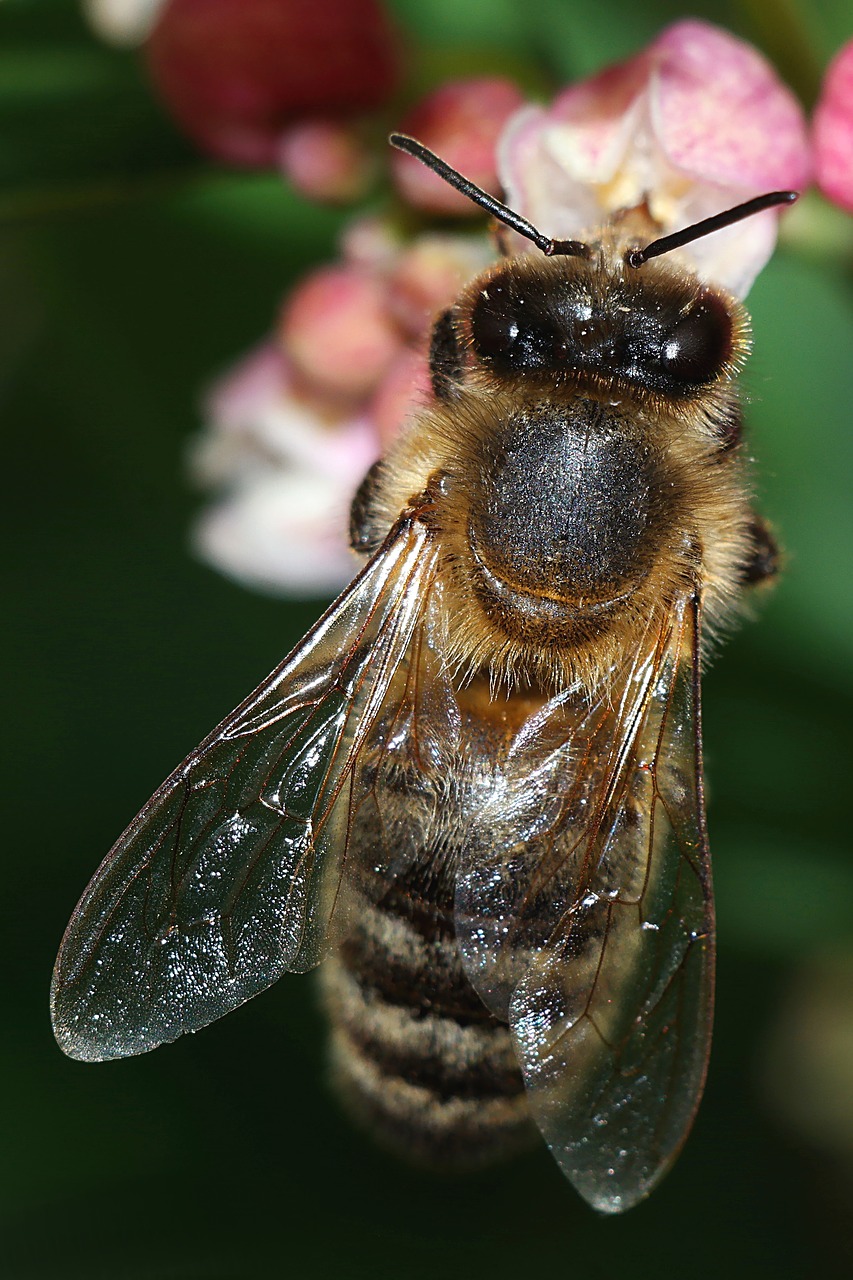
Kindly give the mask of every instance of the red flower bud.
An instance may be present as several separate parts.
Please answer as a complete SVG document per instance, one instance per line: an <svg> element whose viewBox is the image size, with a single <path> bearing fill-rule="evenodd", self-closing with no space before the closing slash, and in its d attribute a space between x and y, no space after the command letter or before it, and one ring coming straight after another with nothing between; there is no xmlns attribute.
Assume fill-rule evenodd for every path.
<svg viewBox="0 0 853 1280"><path fill-rule="evenodd" d="M394 89L398 78L398 42L378 0L334 0L322 5L313 0L168 0L148 40L147 59L154 83L179 124L203 149L224 160L245 166L275 164L278 143L285 125L307 117L346 117L382 106Z"/></svg>

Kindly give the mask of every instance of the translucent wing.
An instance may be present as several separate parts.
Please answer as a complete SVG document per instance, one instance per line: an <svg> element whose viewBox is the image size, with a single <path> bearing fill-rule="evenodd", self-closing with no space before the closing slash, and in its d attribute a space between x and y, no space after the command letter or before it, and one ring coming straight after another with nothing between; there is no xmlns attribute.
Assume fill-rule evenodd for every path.
<svg viewBox="0 0 853 1280"><path fill-rule="evenodd" d="M497 1017L508 1022L511 1000L519 982L565 916L577 903L599 795L616 766L613 754L627 730L631 707L614 707L607 696L592 701L573 692L561 694L525 720L496 769L491 791L461 852L457 877L455 912L457 936L468 978ZM636 682L627 681L633 700Z"/></svg>
<svg viewBox="0 0 853 1280"><path fill-rule="evenodd" d="M626 741L611 754L611 769L595 816L584 838L577 896L514 992L509 1016L534 1116L560 1166L583 1196L602 1212L621 1212L648 1194L673 1161L689 1129L704 1085L713 1011L713 903L701 779L698 662L698 603L685 598L640 680L638 696L627 699Z"/></svg>
<svg viewBox="0 0 853 1280"><path fill-rule="evenodd" d="M602 1211L619 1212L644 1197L671 1164L689 1128L703 1087L710 1040L713 998L713 909L701 783L698 683L698 604L692 596L681 600L664 635L650 638L605 698L592 703L564 694L527 722L508 753L496 802L502 807L485 828L499 837L490 848L473 846L462 862L457 883L457 919L461 949L470 978L492 1008L510 1021L534 1117L562 1169L585 1198Z"/></svg>
<svg viewBox="0 0 853 1280"><path fill-rule="evenodd" d="M405 657L428 596L436 556L425 526L408 518L285 662L192 753L144 807L99 868L71 919L57 959L52 990L53 1027L60 1046L74 1058L96 1060L139 1054L208 1024L275 982L285 971L308 969L321 958L332 926L344 929L352 902L345 868L359 754L368 734L399 715L393 699L406 696Z"/></svg>

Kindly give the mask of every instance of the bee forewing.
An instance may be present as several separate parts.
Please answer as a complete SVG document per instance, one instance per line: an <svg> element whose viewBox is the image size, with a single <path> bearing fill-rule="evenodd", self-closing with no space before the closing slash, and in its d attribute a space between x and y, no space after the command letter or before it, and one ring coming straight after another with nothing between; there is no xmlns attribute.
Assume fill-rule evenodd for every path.
<svg viewBox="0 0 853 1280"><path fill-rule="evenodd" d="M589 830L596 813L596 800L603 787L613 749L623 720L605 695L592 702L575 692L556 696L526 722L514 740L482 814L479 842L474 832L461 854L456 886L455 917L460 950L469 980L495 1015L507 1021L513 991L530 964L576 901L585 870Z"/></svg>
<svg viewBox="0 0 853 1280"><path fill-rule="evenodd" d="M612 776L594 828L589 833L577 897L516 987L510 1010L510 1020L534 1118L564 1172L591 1205L604 1212L621 1212L646 1196L672 1163L692 1123L705 1080L713 1010L713 905L701 781L698 664L698 603L691 597L675 614L671 635L657 655L637 708L635 730Z"/></svg>
<svg viewBox="0 0 853 1280"><path fill-rule="evenodd" d="M339 889L348 845L352 777L362 745L377 719L394 715L386 703L405 682L394 681L427 598L436 555L423 524L403 518L379 552L297 648L172 774L122 835L93 878L70 921L56 963L52 991L53 1026L60 1046L73 1058L99 1060L141 1053L205 1026L272 984L286 971L308 969L324 955L332 923L344 929L349 901Z"/></svg>

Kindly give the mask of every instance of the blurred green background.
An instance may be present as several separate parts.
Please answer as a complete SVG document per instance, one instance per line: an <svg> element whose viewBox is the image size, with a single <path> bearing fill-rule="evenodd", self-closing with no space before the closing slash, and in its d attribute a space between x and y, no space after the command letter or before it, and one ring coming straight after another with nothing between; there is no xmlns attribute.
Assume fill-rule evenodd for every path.
<svg viewBox="0 0 853 1280"><path fill-rule="evenodd" d="M853 689L850 487L853 476L853 222L837 215L820 234L782 248L750 294L757 346L746 383L760 498L789 550L785 579L714 664L705 681L706 748L719 911L719 1013L708 1090L693 1134L676 1168L649 1202L620 1220L599 1220L576 1198L545 1151L470 1180L440 1181L395 1165L350 1129L324 1086L323 1029L309 979L288 980L200 1035L142 1059L95 1067L68 1062L53 1045L46 1007L51 964L70 910L104 851L169 769L296 642L322 605L266 600L226 581L190 558L185 535L197 501L184 476L203 386L266 332L289 280L332 253L341 217L302 203L276 179L215 170L180 139L150 93L136 56L98 43L70 0L5 0L0 9L0 377L5 434L6 718L3 963L5 1019L0 1267L2 1277L384 1277L562 1275L592 1278L848 1276L853 1272L853 1013L849 1004L853 925L849 727ZM418 76L518 66L566 79L633 51L685 10L671 0L397 0L392 6L419 51ZM745 3L692 8L759 43L805 96L814 94L821 65L853 30L849 3ZM822 1137L806 1119L810 1097L829 1116Z"/></svg>

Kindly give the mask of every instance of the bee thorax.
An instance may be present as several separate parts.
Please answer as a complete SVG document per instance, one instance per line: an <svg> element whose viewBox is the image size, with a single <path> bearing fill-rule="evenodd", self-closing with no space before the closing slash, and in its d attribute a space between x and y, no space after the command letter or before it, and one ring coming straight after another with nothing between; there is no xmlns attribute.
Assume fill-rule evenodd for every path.
<svg viewBox="0 0 853 1280"><path fill-rule="evenodd" d="M481 501L472 508L470 526L472 546L485 590L494 591L494 578L516 591L593 609L619 595L645 575L649 560L648 537L658 481L653 453L623 429L625 425L599 403L582 399L571 406L542 404L520 413L502 434L501 455L483 472Z"/></svg>

